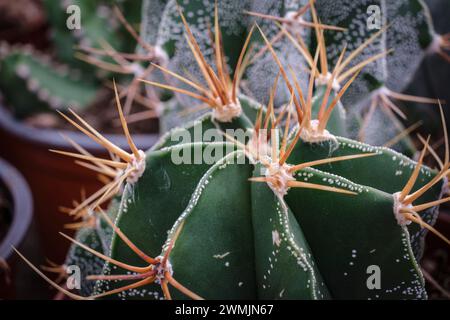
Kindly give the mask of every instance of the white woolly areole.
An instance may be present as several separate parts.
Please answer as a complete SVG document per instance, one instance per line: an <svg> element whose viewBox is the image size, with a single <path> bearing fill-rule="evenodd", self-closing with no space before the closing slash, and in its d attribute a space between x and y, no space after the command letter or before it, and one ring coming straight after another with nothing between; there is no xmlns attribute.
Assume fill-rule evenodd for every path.
<svg viewBox="0 0 450 320"><path fill-rule="evenodd" d="M16 69L16 73L20 78L25 79L29 77L31 72L30 73L30 69L27 65L23 64L19 64Z"/></svg>
<svg viewBox="0 0 450 320"><path fill-rule="evenodd" d="M411 224L411 221L407 219L406 218L401 212L402 209L411 209L413 206L411 204L405 205L399 199L401 192L396 192L398 193L393 194L394 202L393 212L398 224L401 226L405 226Z"/></svg>
<svg viewBox="0 0 450 320"><path fill-rule="evenodd" d="M164 110L164 106L158 98L158 101L155 101L153 106L153 110L158 117L162 116Z"/></svg>
<svg viewBox="0 0 450 320"><path fill-rule="evenodd" d="M129 65L130 72L131 71L136 77L142 77L143 73L144 75L145 69L138 63L133 63Z"/></svg>
<svg viewBox="0 0 450 320"><path fill-rule="evenodd" d="M173 275L173 268L169 260L167 259L164 266L162 263L157 263L157 264L153 266L153 270L156 271L155 279L155 283L160 285L163 279L164 281L165 277L165 273L167 272L171 275ZM161 261L165 260L163 256L160 256L156 258L157 260Z"/></svg>
<svg viewBox="0 0 450 320"><path fill-rule="evenodd" d="M388 97L391 91L386 87L385 86L381 86L381 87L377 89L373 92L373 96L376 97L384 96Z"/></svg>
<svg viewBox="0 0 450 320"><path fill-rule="evenodd" d="M305 21L302 16L297 16L299 12L295 11L289 11L285 14L284 18L290 20L290 22L288 23L284 23L284 24L290 33L299 34L305 29L302 25Z"/></svg>
<svg viewBox="0 0 450 320"><path fill-rule="evenodd" d="M331 79L332 79L332 75L331 73L327 73L326 75L319 74L315 81L316 86L322 85L323 86L327 86ZM341 88L341 86L337 79L335 79L337 78L333 79L332 88L334 91L339 91Z"/></svg>
<svg viewBox="0 0 450 320"><path fill-rule="evenodd" d="M235 102L229 104L223 105L222 106L219 102L217 105L218 106L213 109L212 115L213 119L214 119L220 122L227 123L231 122L233 119L239 117L242 113L242 109L241 105L239 101Z"/></svg>
<svg viewBox="0 0 450 320"><path fill-rule="evenodd" d="M264 130L260 130L259 134L257 135L254 131L247 145L249 152L248 159L253 163L257 163L259 158L260 159L267 159L271 151L271 147L267 140L267 133L263 133L268 131ZM256 160L254 157L255 155L257 158Z"/></svg>
<svg viewBox="0 0 450 320"><path fill-rule="evenodd" d="M434 34L433 39L433 40L429 46L426 51L429 54L434 54L439 52L440 51L441 51L442 42L443 42L442 36L438 34Z"/></svg>
<svg viewBox="0 0 450 320"><path fill-rule="evenodd" d="M290 188L288 185L288 181L295 181L295 179L289 171L289 169L292 167L284 163L281 167L277 162L275 163L271 163L269 167L267 168L265 173L266 177L270 178L275 181L271 181L267 182L269 186L274 192L277 196L284 197Z"/></svg>
<svg viewBox="0 0 450 320"><path fill-rule="evenodd" d="M131 171L127 179L128 184L135 184L143 174L145 170L146 166L146 157L145 153L141 150L139 150L139 159L137 159L133 153L132 158L132 159L128 166L126 170L131 170Z"/></svg>
<svg viewBox="0 0 450 320"><path fill-rule="evenodd" d="M336 140L335 136L331 134L328 130L325 129L321 131L319 131L319 124L320 124L319 120L311 120L309 128L303 128L302 133L301 131L300 138L305 142L314 143L318 143L331 140L336 142Z"/></svg>
<svg viewBox="0 0 450 320"><path fill-rule="evenodd" d="M158 64L162 66L166 66L168 64L169 58L165 50L164 50L159 46L155 46L154 49L153 56L154 54L154 59Z"/></svg>

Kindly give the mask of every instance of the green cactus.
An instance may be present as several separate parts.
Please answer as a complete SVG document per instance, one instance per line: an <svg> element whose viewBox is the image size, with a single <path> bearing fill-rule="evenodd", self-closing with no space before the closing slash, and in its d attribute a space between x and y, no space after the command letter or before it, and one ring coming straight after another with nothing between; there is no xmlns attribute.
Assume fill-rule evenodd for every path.
<svg viewBox="0 0 450 320"><path fill-rule="evenodd" d="M76 110L80 110L86 107L93 102L96 96L96 89L92 82L83 81L81 73L71 69L64 65L58 64L52 61L50 57L40 54L29 48L12 48L5 53L2 58L0 64L0 87L5 97L7 103L11 105L16 116L20 118L28 116L38 112L46 112L57 109L64 109L68 105Z"/></svg>
<svg viewBox="0 0 450 320"><path fill-rule="evenodd" d="M425 234L431 231L450 244L449 240L433 228L440 204L447 201L447 172L449 168L448 139L445 131L446 156L437 171L423 165L425 154L430 147L428 138L417 162L393 150L352 140L351 122L362 127L361 120L345 111L355 109L360 98L352 101L352 87L363 99L393 79L376 78L377 72L362 67L387 63L400 70L402 64L383 50L362 54L364 49L393 35L371 34L351 43L348 51L341 49L342 26L349 29L361 19L360 2L351 6L355 11L337 24L328 14L333 7L329 1L268 1L262 4L247 0L219 26L219 13L226 11L227 1L214 9L214 1L183 1L178 9L176 2L149 0L144 3L144 39L168 58L144 83L174 94L174 98L165 103L175 110L196 110L192 103L198 99L204 106L195 120L168 131L152 149L144 152L133 143L120 102L120 95L114 83L118 111L131 152L118 148L73 112L67 120L110 152L111 159L96 158L71 141L80 153L56 152L77 159L106 178L105 186L68 212L83 221L75 239L62 235L74 244L65 263L79 265L85 278L79 295L58 286L22 256L29 265L55 287L73 299L113 298L127 299L427 299L424 280L418 263L423 253ZM394 16L423 15L425 9L418 0L397 7ZM367 286L368 272L373 265L382 271L382 289L372 290ZM417 41L424 48L431 44L429 21L421 20ZM262 51L251 67L246 68L249 45ZM289 67L291 59L310 68L309 76ZM246 80L251 92L260 92L255 100L239 89ZM304 44L296 45L294 31L310 36ZM190 49L193 60L180 61L180 51ZM159 25L150 17L151 9L163 18ZM211 38L200 34L209 22L212 31ZM251 26L251 15L263 19L260 26ZM271 62L264 79L254 76ZM298 22L282 21L279 17L297 18L302 17ZM111 200L107 213L98 208ZM181 62L189 63L189 70L183 70ZM319 28L332 29L322 34ZM280 26L268 21L278 19ZM360 92L361 82L367 87ZM405 97L389 91L395 97Z"/></svg>
<svg viewBox="0 0 450 320"><path fill-rule="evenodd" d="M172 292L172 298L184 298L186 293L192 298L222 299L279 298L315 299L344 298L426 298L422 277L412 248L418 243L413 228L398 224L394 212L399 196L386 190L390 188L410 194L409 187L396 189L386 181L378 181L379 189L356 183L338 176L334 172L362 173L361 166L368 167L374 162L380 171L389 165L399 170L412 170L409 165L405 168L391 158L393 152L348 141L346 145L355 154L341 163L342 158L330 158L315 162L304 162L296 168L297 173L286 181L286 171L293 167L281 166L281 173L271 158L261 159L259 164L245 161L246 151L235 149L236 145L227 143L197 143L177 145L142 154L140 159L127 154L131 161L126 172L119 180L131 178L122 195L116 224L110 225L115 231L109 259L101 275L89 279L98 279L94 298L118 292L118 298L158 298L163 296L159 284L168 298L164 280L185 293ZM178 165L173 162L172 154L184 151L194 155L212 147L223 150L224 158L214 164ZM384 291L374 293L366 287L367 267L374 264L387 271L383 276ZM408 161L416 172L422 171L416 187L421 187L434 178L438 190L442 175ZM296 163L292 159L304 153L314 154L310 147L295 143L287 163ZM133 245L148 254L162 257L156 261L144 256L148 264L143 264L142 253L123 242L124 236L118 233L118 229L131 239ZM129 280L136 280L138 290L122 290L123 282L109 281L127 276ZM313 164L325 165L333 161L333 174L309 168ZM440 192L426 189L429 199L438 199ZM261 178L261 166L266 166L269 173ZM322 149L322 144L314 143L313 147ZM155 279L153 270L159 271ZM389 177L387 168L383 175ZM363 180L368 178L362 175L358 177ZM434 216L435 210L427 213ZM120 150L116 154L124 156Z"/></svg>
<svg viewBox="0 0 450 320"><path fill-rule="evenodd" d="M294 36L300 35L304 40L304 45L314 52L318 34L312 27L320 21L326 32L324 33L327 52L327 60L330 67L335 65L344 45L348 45L345 57L358 53L346 62L345 66L350 68L360 64L366 66L355 83L342 98L342 105L338 109L347 111L345 136L377 145L382 145L396 141L393 146L397 150L413 155L416 151L414 145L407 135L396 138L406 130L402 123L396 117L406 118L405 114L395 105L395 101L417 101L429 104L437 104L437 99L414 97L397 93L405 89L424 57L429 54L438 51L441 55L445 46L445 38L438 35L434 30L426 5L419 1L398 1L393 3L362 1L316 1L318 21L314 21L309 12L311 4L308 0L287 2L281 1L258 1L240 2L243 10L250 8L251 12L235 10L232 17L226 17L227 24L223 29L226 34L241 29L244 23L249 29L253 20L246 18L253 15L269 39L284 65L290 64L297 73L300 85L307 86L307 77L301 71L306 62L312 67L310 59L306 59L272 21L277 21ZM183 73L183 68L192 68L184 52L186 48L184 41L179 41L181 32L174 2L169 1L163 10L160 2L148 1L143 17L152 22L151 8L157 6L156 14L162 9L165 15L158 28L143 28L143 37L153 44L160 45L169 53L171 69ZM266 97L271 85L266 79L273 79L278 71L278 67L272 59L263 40L256 37L252 44L258 53L246 70L245 80L258 78L259 81L246 81L246 86L253 97ZM205 52L205 57L210 59L211 49L204 20L198 19L196 14L199 4L194 0L181 5L194 25L193 31L199 38L199 45ZM371 30L366 27L370 12L366 11L370 5L378 5L381 10L380 27L390 26L381 32L377 29ZM289 100L290 94L285 85L281 84L278 91L276 104L281 105ZM168 112L162 116L163 123L183 123L176 114ZM225 38L223 46L234 47L226 52L237 52L241 49L243 42L238 40L227 42ZM182 100L181 105L190 105L189 101ZM224 9L219 6L219 12L227 14ZM229 53L228 58L232 61L236 61ZM171 49L164 47L169 41ZM336 83L344 81L344 75ZM212 2L206 11L211 11Z"/></svg>
<svg viewBox="0 0 450 320"><path fill-rule="evenodd" d="M436 99L409 96L399 93L406 89L425 57L432 54L442 52L442 37L435 32L428 8L422 0L389 2L383 1L336 1L318 0L316 6L322 23L336 24L348 29L343 33L325 33L327 45L329 62L333 63L337 62L339 49L346 43L350 49L355 49L365 40L375 35L379 29L366 27L369 16L380 19L379 26L386 28L373 43L369 45L353 63L357 63L377 53L381 53L385 50L394 49L390 54L367 66L353 86L343 98L343 102L352 116L363 118L361 127L355 126L353 137L357 134L365 141L371 144L382 145L391 140L405 130L404 125L395 118L406 119L406 115L396 106L396 102L406 102L410 101L431 104L438 104ZM415 151L414 145L407 136L394 146L396 149L412 155ZM376 7L370 12L369 7Z"/></svg>
<svg viewBox="0 0 450 320"><path fill-rule="evenodd" d="M101 211L96 213L89 210L85 210L81 212L82 218L81 222L68 225L65 228L78 230L75 237L76 241L84 244L94 250L103 254L107 254L110 247L113 234L113 230L109 225L107 220L114 221L119 210L120 198L114 198L111 203L107 212L105 213ZM105 262L100 258L78 246L72 246L69 251L65 262L63 266L64 272L68 266L76 266L80 268L82 274L101 274ZM93 292L95 287L95 282L85 278L81 278L80 294L87 296ZM67 276L66 271L62 275Z"/></svg>
<svg viewBox="0 0 450 320"><path fill-rule="evenodd" d="M52 44L57 57L49 57L45 54L28 48L15 48L2 53L0 76L0 88L5 96L7 103L11 105L16 116L22 118L41 112L47 112L56 109L60 110L69 107L79 110L85 109L93 103L100 87L100 83L108 73L101 72L86 62L92 63L94 58L77 53L79 47L97 49L103 49L100 45L105 43L119 50L130 51L134 50L136 45L132 37L116 16L112 15L113 3L124 9L124 18L133 28L140 20L141 1L118 2L114 1L90 1L79 0L75 1L44 1L45 7L52 31ZM76 5L80 8L81 20L81 30L69 30L66 24L68 17L66 10L70 5ZM99 61L110 63L111 57Z"/></svg>
<svg viewBox="0 0 450 320"><path fill-rule="evenodd" d="M101 49L101 42L104 41L108 43L119 51L130 51L135 49L136 44L114 14L113 13L113 6L118 6L125 16L128 22L132 25L138 24L140 21L141 1L91 0L79 0L57 1L45 0L44 4L51 27L52 39L59 60L86 72L92 72L93 67L76 58L77 46L97 48ZM70 30L67 26L67 20L69 16L66 9L73 4L80 9L81 29Z"/></svg>
<svg viewBox="0 0 450 320"><path fill-rule="evenodd" d="M76 245L106 262L101 273L88 275L88 280L97 281L88 298L154 299L165 298L185 299L425 299L424 279L418 265L423 249L423 238L427 229L446 239L431 227L437 215L436 207L449 199L441 199L447 184L445 176L449 167L448 154L439 172L423 166L423 158L428 148L428 140L418 163L392 150L364 144L333 134L341 129L331 124L340 122L339 101L356 77L357 73L334 95L328 91L333 78L328 79L325 87L318 86L313 96L311 84L307 93L290 81L276 52L263 32L259 30L291 94L290 102L276 116L274 110L277 80L271 91L267 109L238 91L242 65L254 28L243 43L233 78L227 71L220 44L220 31L215 27L216 69L212 69L202 52L187 22L181 13L189 44L206 84L200 84L160 67L161 71L192 87L194 92L152 81L146 83L200 100L211 109L196 121L167 133L155 147L144 153L134 145L123 114L117 89L116 96L120 118L131 149L129 153L112 144L74 113L75 120L67 119L113 154L113 160L94 158L81 149L81 154L62 152L57 153L91 162L91 168L112 178L103 188L70 212L77 215L87 208L95 209L119 193L120 201L110 208L111 214L118 213L115 222L99 209L97 215L113 232L110 250L90 248L91 240L83 242L64 236ZM374 265L383 270L383 289L373 291L367 287L367 269ZM214 138L227 136L228 142L194 136L197 129L203 134L207 128ZM319 77L316 61L312 68L310 84ZM249 135L231 137L227 129L239 130ZM91 267L90 259L75 253L76 258ZM75 299L84 298L60 288L66 294ZM195 138L190 141L180 140L184 133ZM214 26L218 23L217 11Z"/></svg>

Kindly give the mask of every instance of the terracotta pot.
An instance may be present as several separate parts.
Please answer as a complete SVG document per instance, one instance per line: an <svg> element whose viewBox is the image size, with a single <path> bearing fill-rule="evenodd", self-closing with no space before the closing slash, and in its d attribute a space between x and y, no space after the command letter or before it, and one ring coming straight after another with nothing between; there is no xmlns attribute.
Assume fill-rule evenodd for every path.
<svg viewBox="0 0 450 320"><path fill-rule="evenodd" d="M0 299L12 299L15 295L15 283L14 279L15 271L15 257L12 257L12 246L19 248L24 238L32 220L33 208L33 203L31 193L28 185L20 173L13 167L0 158L0 183L5 186L12 203L12 223L5 237L0 244L0 258L6 261L11 269L9 283L4 277L0 277Z"/></svg>
<svg viewBox="0 0 450 320"><path fill-rule="evenodd" d="M80 192L83 187L88 195L102 186L94 173L75 164L73 159L55 154L47 150L52 149L73 151L73 147L60 136L61 131L49 129L38 129L27 126L14 119L8 110L0 106L0 156L12 163L20 170L28 182L32 191L36 218L44 255L56 263L63 263L69 244L66 240L59 236L58 232L64 231L64 225L73 221L59 211L59 207L73 207L72 200L80 200ZM62 133L69 137L94 155L106 157L107 155L103 148L79 132L63 131ZM146 135L133 135L133 139L140 149L147 150L159 139L155 133ZM125 150L129 149L126 140L122 135L105 135L109 140Z"/></svg>

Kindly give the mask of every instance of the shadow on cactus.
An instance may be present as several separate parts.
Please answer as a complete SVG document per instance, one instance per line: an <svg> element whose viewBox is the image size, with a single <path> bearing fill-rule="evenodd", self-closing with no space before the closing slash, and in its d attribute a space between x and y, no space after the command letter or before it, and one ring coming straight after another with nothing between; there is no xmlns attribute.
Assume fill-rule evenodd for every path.
<svg viewBox="0 0 450 320"><path fill-rule="evenodd" d="M200 68L206 86L159 66L160 70L190 86L196 92L147 80L149 84L190 96L204 103L209 111L196 121L168 132L153 149L143 152L133 143L121 106L118 91L114 84L119 116L132 153L124 151L110 142L75 113L76 121L63 117L111 153L111 159L96 158L79 148L77 153L57 152L75 158L85 166L109 178L105 186L69 213L80 218L95 215L97 223L80 229L98 236L95 241L80 241L61 234L89 256L76 251L71 259L92 267L83 269L83 296L70 292L53 282L21 255L36 272L60 291L74 299L116 298L123 299L425 299L427 295L419 263L423 249L423 240L428 230L450 244L449 240L432 227L438 213L437 206L450 200L441 197L447 192L449 165L448 137L445 129L446 154L439 171L423 166L424 155L430 149L428 137L418 163L390 149L371 146L339 136L339 127L332 126L341 116L335 111L340 99L356 78L361 67L356 68L345 78L350 78L335 96L330 90L343 60L343 53L335 70L320 90L315 85L323 74L317 70L322 51L317 49L312 61L307 92L303 92L293 76L293 84L266 36L260 32L290 93L290 100L277 114L273 103L279 78L274 79L267 109L238 91L241 69L253 29L245 42L232 79L226 67L221 42L218 14L216 9L214 32L216 65L214 70L204 57L181 11L187 41ZM368 284L368 270L374 265L381 271L382 287L373 290ZM201 134L211 129L211 134L192 139L193 132L200 129ZM111 199L112 203L107 213L98 207ZM103 267L92 270L98 258L104 262ZM109 229L111 233L105 236L99 231ZM93 244L100 239L108 246ZM186 135L191 137L191 141L179 140ZM243 138L237 132L248 133Z"/></svg>

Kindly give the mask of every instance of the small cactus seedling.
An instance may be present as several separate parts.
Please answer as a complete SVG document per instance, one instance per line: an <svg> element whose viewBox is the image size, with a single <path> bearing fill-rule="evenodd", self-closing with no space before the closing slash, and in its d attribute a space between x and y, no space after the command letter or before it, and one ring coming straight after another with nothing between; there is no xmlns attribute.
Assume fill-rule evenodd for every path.
<svg viewBox="0 0 450 320"><path fill-rule="evenodd" d="M180 15L186 31L186 39L203 77L203 82L189 79L162 66L154 66L195 91L147 80L143 82L197 99L206 105L207 113L196 121L168 132L153 149L143 152L136 147L130 135L120 103L119 94L114 84L119 115L131 152L119 149L72 111L76 121L64 116L71 123L111 153L112 159L95 158L78 148L79 153L61 153L83 161L84 165L104 175L110 174L111 182L70 212L84 217L86 211L96 216L97 226L80 229L77 240L61 234L74 244L71 260L82 263L86 282L81 296L57 285L21 255L34 270L60 291L74 299L116 298L124 299L426 299L424 279L418 263L422 254L424 234L429 230L450 244L449 240L433 228L439 205L450 200L441 196L447 191L449 164L448 137L445 129L446 154L439 170L432 170L422 164L429 147L429 139L424 140L424 148L417 163L390 149L372 146L338 136L330 126L335 116L333 111L357 76L360 67L355 68L346 84L332 97L329 90L338 72L334 71L320 92L314 87L323 74L318 67L320 51L314 56L306 95L295 81L293 86L281 61L264 33L260 32L290 94L290 101L276 115L274 102L279 78L274 78L267 108L259 105L238 91L242 65L252 33L244 40L233 77L226 68L216 7L214 24L215 68L207 61L181 10ZM212 141L202 136L199 140L179 141L172 139L182 132L192 133L200 127L212 130L229 141ZM374 265L383 270L383 288L375 292L367 288L367 268ZM241 130L251 134L244 139L231 135L227 129ZM98 207L107 200L116 197L108 214ZM100 237L99 223L107 226L113 236ZM89 231L97 240L80 236ZM98 240L108 242L108 249L100 246ZM105 262L101 271L98 267L98 259ZM180 162L176 155L188 155ZM206 155L217 155L213 162ZM343 53L336 68L344 61ZM312 97L321 96L319 103Z"/></svg>

